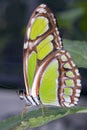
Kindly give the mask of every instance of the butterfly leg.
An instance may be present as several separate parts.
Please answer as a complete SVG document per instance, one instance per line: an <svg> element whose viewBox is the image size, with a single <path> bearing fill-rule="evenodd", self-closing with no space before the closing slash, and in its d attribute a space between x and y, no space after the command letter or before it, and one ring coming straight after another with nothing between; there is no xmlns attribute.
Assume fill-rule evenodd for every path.
<svg viewBox="0 0 87 130"><path fill-rule="evenodd" d="M42 112L42 116L45 117L47 113L52 113L51 109L50 108L50 107L45 106L47 105L40 104L41 110Z"/></svg>
<svg viewBox="0 0 87 130"><path fill-rule="evenodd" d="M45 113L45 115L49 113L53 113L52 112L51 106L43 105Z"/></svg>
<svg viewBox="0 0 87 130"><path fill-rule="evenodd" d="M45 110L44 112L45 108L44 110L44 105L42 104L40 104L41 109L42 113L42 116L45 117Z"/></svg>
<svg viewBox="0 0 87 130"><path fill-rule="evenodd" d="M28 104L26 104L23 109L21 113L21 119L23 119L24 114L29 111L32 106Z"/></svg>

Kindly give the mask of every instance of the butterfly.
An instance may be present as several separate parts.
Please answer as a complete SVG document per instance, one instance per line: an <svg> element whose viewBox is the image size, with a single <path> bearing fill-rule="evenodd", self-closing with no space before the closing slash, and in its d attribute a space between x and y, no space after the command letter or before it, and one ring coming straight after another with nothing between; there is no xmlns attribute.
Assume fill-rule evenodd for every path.
<svg viewBox="0 0 87 130"><path fill-rule="evenodd" d="M25 99L27 103L27 104L36 106L41 104L45 105L49 105L65 107L70 107L75 106L78 102L80 96L81 90L81 79L79 71L77 67L73 61L71 56L70 55L67 51L63 49L63 45L60 36L57 25L57 22L51 10L44 4L40 4L34 11L28 23L27 29L26 31L23 49L23 67L25 86L25 90L26 90L23 94L23 91L20 91L20 97Z"/></svg>

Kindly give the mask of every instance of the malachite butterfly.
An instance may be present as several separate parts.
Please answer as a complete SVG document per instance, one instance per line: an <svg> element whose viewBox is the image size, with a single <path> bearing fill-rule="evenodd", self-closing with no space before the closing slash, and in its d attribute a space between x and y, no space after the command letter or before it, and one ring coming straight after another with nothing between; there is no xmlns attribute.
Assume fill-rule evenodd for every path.
<svg viewBox="0 0 87 130"><path fill-rule="evenodd" d="M31 17L27 27L24 43L23 63L23 68L25 84L26 91L24 94L21 90L20 93L20 97L25 99L28 104L31 105L37 105L42 104L46 105L63 106L70 107L76 105L79 99L81 90L81 80L79 72L70 55L67 51L63 49L63 45L61 40L57 26L56 20L53 13L51 11L45 4L42 4L36 8Z"/></svg>

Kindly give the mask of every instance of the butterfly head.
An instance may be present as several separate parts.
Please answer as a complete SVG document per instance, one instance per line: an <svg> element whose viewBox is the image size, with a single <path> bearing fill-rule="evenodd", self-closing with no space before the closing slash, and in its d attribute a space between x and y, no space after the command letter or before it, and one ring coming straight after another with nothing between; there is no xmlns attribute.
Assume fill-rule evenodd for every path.
<svg viewBox="0 0 87 130"><path fill-rule="evenodd" d="M23 100L26 94L25 93L21 88L18 93L21 100Z"/></svg>

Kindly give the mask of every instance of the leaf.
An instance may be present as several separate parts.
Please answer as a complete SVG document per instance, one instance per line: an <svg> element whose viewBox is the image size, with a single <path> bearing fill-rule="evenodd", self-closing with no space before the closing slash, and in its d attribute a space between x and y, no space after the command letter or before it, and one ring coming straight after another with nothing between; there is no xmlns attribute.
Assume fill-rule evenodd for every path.
<svg viewBox="0 0 87 130"><path fill-rule="evenodd" d="M68 108L52 107L45 106L47 107L43 108L44 112L44 117L42 114L42 109L40 108L35 107L38 108L34 110L24 114L22 118L21 119L21 115L12 117L6 120L0 122L0 129L3 130L10 130L8 129L15 130L25 130L31 128L38 127L48 123L51 121L58 119L70 114L83 113L87 113L87 108L77 108L79 107Z"/></svg>
<svg viewBox="0 0 87 130"><path fill-rule="evenodd" d="M79 7L77 8L76 8L62 12L58 14L56 14L56 16L58 20L58 22L61 28L62 27L67 29L71 29L73 27L73 23L79 18L82 16L83 16L84 12L83 8Z"/></svg>
<svg viewBox="0 0 87 130"><path fill-rule="evenodd" d="M80 19L79 24L81 28L81 29L86 36L87 38L86 32L87 34L87 23L86 25L87 21L87 1L81 2L83 1L78 1L75 5L76 8L82 8L84 12L84 14L82 18Z"/></svg>
<svg viewBox="0 0 87 130"><path fill-rule="evenodd" d="M64 49L68 51L72 57L76 65L79 67L87 68L87 42L83 41L76 41L68 40L64 39L63 41L64 45L63 43L64 47Z"/></svg>

